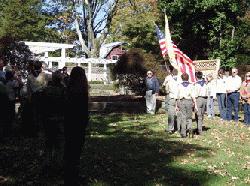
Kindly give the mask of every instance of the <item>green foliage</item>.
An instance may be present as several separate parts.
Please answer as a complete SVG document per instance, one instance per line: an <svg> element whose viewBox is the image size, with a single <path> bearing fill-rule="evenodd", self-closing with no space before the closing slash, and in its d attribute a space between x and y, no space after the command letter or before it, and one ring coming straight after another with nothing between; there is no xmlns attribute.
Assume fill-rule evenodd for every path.
<svg viewBox="0 0 250 186"><path fill-rule="evenodd" d="M28 62L33 56L31 52L28 47L24 43L15 41L15 40L9 37L2 37L0 40L0 56L3 60L5 64L9 63L7 64L13 65L20 69L25 69Z"/></svg>
<svg viewBox="0 0 250 186"><path fill-rule="evenodd" d="M112 70L112 76L119 80L119 85L126 87L127 87L137 94L143 94L144 88L145 88L144 81L144 77L146 73L146 68L144 67L144 63L143 52L139 49L130 49L126 54L122 55L115 65Z"/></svg>
<svg viewBox="0 0 250 186"><path fill-rule="evenodd" d="M52 20L53 17L49 15L49 12L44 11L42 1L38 0L28 0L24 1L16 0L2 0L0 3L0 38L6 36L16 39L14 40L43 41L53 41L58 39L58 34L56 30L47 27Z"/></svg>
<svg viewBox="0 0 250 186"><path fill-rule="evenodd" d="M190 1L182 0L177 0L173 1L167 0L160 0L158 1L160 9L168 15L170 19L170 23L173 39L178 45L182 49L193 59L221 58L222 66L227 66L231 67L236 65L238 62L236 56L242 50L245 39L249 33L249 24L247 25L245 20L241 18L245 16L249 4L244 0L233 0L229 1L225 0L188 0Z"/></svg>
<svg viewBox="0 0 250 186"><path fill-rule="evenodd" d="M118 2L117 11L112 21L112 25L110 30L110 34L109 41L124 41L129 43L130 48L139 48L143 49L143 51L159 55L160 51L158 41L156 37L155 30L155 23L159 18L158 10L155 3L149 0L140 0L134 1L122 0Z"/></svg>

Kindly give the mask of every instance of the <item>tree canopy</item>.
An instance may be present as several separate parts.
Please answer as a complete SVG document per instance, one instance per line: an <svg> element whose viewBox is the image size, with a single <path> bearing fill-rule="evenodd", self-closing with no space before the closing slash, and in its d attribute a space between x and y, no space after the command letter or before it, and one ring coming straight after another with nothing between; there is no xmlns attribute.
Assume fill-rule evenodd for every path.
<svg viewBox="0 0 250 186"><path fill-rule="evenodd" d="M223 66L234 66L237 62L237 54L244 49L244 42L247 36L249 36L249 22L243 19L249 7L249 3L244 0L233 0L229 1L225 0L191 0L187 1L183 0L177 0L173 1L167 0L158 0L159 6L163 13L166 12L170 19L171 30L173 33L173 40L185 51L194 59L220 58Z"/></svg>
<svg viewBox="0 0 250 186"><path fill-rule="evenodd" d="M41 41L52 40L57 37L58 37L57 32L47 27L52 19L47 12L43 10L43 5L42 1L38 0L29 0L25 1L15 0L2 0L0 3L0 37L4 37L6 36L14 38L17 40Z"/></svg>

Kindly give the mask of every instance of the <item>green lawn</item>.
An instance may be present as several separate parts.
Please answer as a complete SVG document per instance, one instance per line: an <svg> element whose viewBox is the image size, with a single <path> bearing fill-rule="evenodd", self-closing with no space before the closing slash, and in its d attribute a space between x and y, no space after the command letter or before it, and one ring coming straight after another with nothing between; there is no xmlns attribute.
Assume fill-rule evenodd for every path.
<svg viewBox="0 0 250 186"><path fill-rule="evenodd" d="M196 136L192 138L181 139L178 134L170 135L164 132L165 127L166 115L127 115L115 114L99 115L95 114L91 116L91 122L87 132L86 145L81 160L81 176L83 185L153 185L157 186L164 185L250 185L250 128L244 127L241 123L237 126L233 123L222 123L218 120L205 120L205 124L208 129L203 136ZM61 181L58 174L52 177L46 178L41 168L40 163L43 157L39 156L41 146L38 140L30 139L21 137L11 139L7 142L1 143L0 166L0 175L8 178L10 184L15 185L59 185Z"/></svg>
<svg viewBox="0 0 250 186"><path fill-rule="evenodd" d="M183 139L177 134L170 136L164 132L165 127L166 115L158 115L154 116L148 115L132 115L134 116L110 115L104 117L100 115L94 115L91 120L90 135L87 139L85 151L82 162L86 167L82 169L82 173L89 179L89 185L191 185L250 185L250 130L241 124L238 126L232 123L222 123L217 120L206 120L205 123L208 129L203 136L196 136L193 138Z"/></svg>

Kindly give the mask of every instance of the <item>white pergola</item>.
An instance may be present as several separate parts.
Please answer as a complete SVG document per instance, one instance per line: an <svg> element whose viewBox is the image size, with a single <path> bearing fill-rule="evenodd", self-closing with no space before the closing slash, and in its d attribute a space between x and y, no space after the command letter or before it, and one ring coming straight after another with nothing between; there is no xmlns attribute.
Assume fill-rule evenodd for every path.
<svg viewBox="0 0 250 186"><path fill-rule="evenodd" d="M65 66L66 60L66 49L70 49L74 47L76 45L68 44L57 43L41 42L24 42L34 54L37 54L44 55L43 61L48 64L49 68L52 68L52 62L49 58L49 52L55 51L57 50L61 50L61 56L57 58L58 59L54 62L58 62L58 68L62 68Z"/></svg>
<svg viewBox="0 0 250 186"><path fill-rule="evenodd" d="M71 58L66 56L66 49L71 49L76 45L68 44L57 43L41 42L24 42L34 54L37 54L41 56L37 58L40 61L42 61L46 63L51 70L52 66L52 62L57 62L58 64L58 68L60 69L64 67L66 63L66 62L71 63L80 64L85 63L83 64L88 64L88 70L87 74L88 78L88 82L92 80L92 64L103 64L104 71L103 74L104 80L107 80L107 64L114 63L116 63L116 60L108 60L100 58ZM59 57L49 57L49 52L55 51L57 50L61 50L61 56Z"/></svg>

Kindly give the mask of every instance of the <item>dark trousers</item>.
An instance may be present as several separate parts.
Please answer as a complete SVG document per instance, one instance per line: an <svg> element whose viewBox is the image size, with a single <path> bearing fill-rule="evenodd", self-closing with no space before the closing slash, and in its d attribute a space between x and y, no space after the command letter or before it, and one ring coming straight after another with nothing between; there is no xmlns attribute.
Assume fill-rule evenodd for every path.
<svg viewBox="0 0 250 186"><path fill-rule="evenodd" d="M238 121L239 117L238 118L239 106L240 93L238 92L232 92L234 93L229 93L227 96L227 120L232 120L232 112L234 109L234 120L237 121Z"/></svg>
<svg viewBox="0 0 250 186"><path fill-rule="evenodd" d="M248 125L250 125L250 104L246 103L245 102L243 106L244 110L244 123Z"/></svg>

